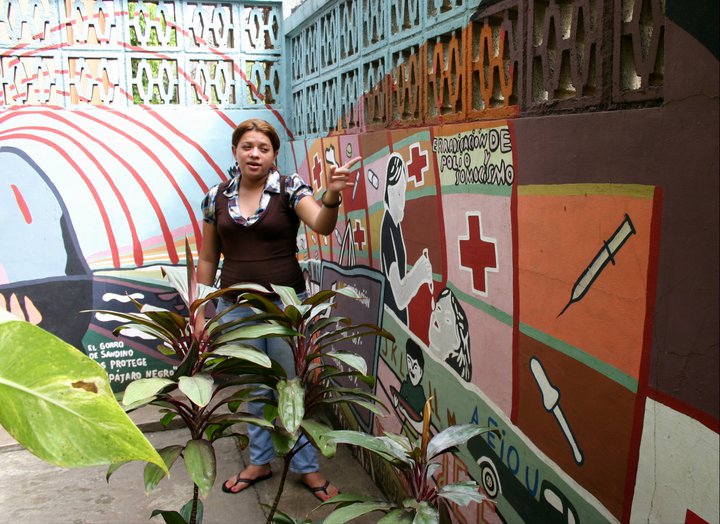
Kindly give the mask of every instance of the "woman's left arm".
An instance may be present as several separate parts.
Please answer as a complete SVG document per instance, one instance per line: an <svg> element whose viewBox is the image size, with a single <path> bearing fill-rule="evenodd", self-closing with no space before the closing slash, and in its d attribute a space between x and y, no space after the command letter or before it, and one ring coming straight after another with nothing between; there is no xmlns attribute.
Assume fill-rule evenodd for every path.
<svg viewBox="0 0 720 524"><path fill-rule="evenodd" d="M328 187L321 197L321 205L312 198L302 198L297 204L295 210L301 220L317 233L324 235L332 233L337 221L339 205L341 204L341 193L344 189L355 186L355 182L350 177L353 171L349 167L362 160L362 157L356 157L338 168L334 166L330 168Z"/></svg>

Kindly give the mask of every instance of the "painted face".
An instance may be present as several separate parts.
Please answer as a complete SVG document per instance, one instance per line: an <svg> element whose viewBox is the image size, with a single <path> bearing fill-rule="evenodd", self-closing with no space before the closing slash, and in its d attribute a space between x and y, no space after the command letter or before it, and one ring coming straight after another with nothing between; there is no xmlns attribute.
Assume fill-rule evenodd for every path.
<svg viewBox="0 0 720 524"><path fill-rule="evenodd" d="M251 130L242 135L237 145L232 148L233 155L237 161L239 169L243 176L256 180L262 179L267 176L268 172L275 162L278 152L274 150L271 142L267 135L261 132L255 130Z"/></svg>
<svg viewBox="0 0 720 524"><path fill-rule="evenodd" d="M430 318L429 339L430 351L444 361L452 351L459 347L460 341L457 331L456 321L456 317L452 307L450 295L446 295L438 300Z"/></svg>
<svg viewBox="0 0 720 524"><path fill-rule="evenodd" d="M419 364L418 360L415 359L409 355L406 355L407 371L410 381L413 386L417 386L420 382L422 377L423 371Z"/></svg>

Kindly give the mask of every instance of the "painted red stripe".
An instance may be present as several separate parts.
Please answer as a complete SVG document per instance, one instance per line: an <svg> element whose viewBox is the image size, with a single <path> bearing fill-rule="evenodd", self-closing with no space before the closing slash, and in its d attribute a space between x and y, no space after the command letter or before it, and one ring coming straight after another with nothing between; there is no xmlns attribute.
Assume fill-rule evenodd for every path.
<svg viewBox="0 0 720 524"><path fill-rule="evenodd" d="M646 400L649 392L649 382L652 348L652 338L654 318L654 306L656 302L656 295L661 229L662 207L662 190L656 187L654 193L650 234L648 265L648 272L646 284L646 309L643 333L643 345L639 370L637 393L635 399L632 430L628 456L623 505L621 523L626 524L630 522L631 513L638 467L644 421Z"/></svg>
<svg viewBox="0 0 720 524"><path fill-rule="evenodd" d="M702 424L710 430L716 433L720 433L720 420L711 414L688 404L664 392L652 388L648 388L648 397L685 415L693 419Z"/></svg>
<svg viewBox="0 0 720 524"><path fill-rule="evenodd" d="M27 224L32 224L32 217L30 211L24 198L21 192L17 186L13 184L10 185L19 208L22 214L24 219Z"/></svg>
<svg viewBox="0 0 720 524"><path fill-rule="evenodd" d="M179 259L171 231L155 197L136 169L131 166L127 161L101 141L85 132L83 129L51 111L38 110L37 108L19 108L14 114L37 114L55 119L65 123L76 131L83 134L92 140L96 142L121 163L128 171L141 188L156 214L167 248L168 256L173 263L177 263ZM108 125L106 121L95 118L80 112L72 113L88 118L122 135L147 153L144 144L113 126ZM142 248L140 244L134 247L135 260L144 260L141 252L139 257L137 250ZM0 114L0 123L9 117Z"/></svg>
<svg viewBox="0 0 720 524"><path fill-rule="evenodd" d="M143 262L143 253L141 244L138 237L136 228L126 201L121 192L108 172L99 161L81 142L70 135L61 131L56 128L41 126L23 126L14 129L17 131L38 131L60 136L71 142L74 146L80 149L86 158L90 160L109 185L125 216L131 234L134 258L136 266L142 266ZM92 139L89 134L79 129L76 130ZM70 158L65 149L63 149L63 157ZM45 141L39 137L38 136L38 140ZM1 133L0 138L5 134Z"/></svg>
<svg viewBox="0 0 720 524"><path fill-rule="evenodd" d="M111 225L109 218L97 191L89 179L87 179L79 165L60 147L54 142L41 138L37 136L24 133L7 133L1 137L5 139L25 139L42 143L55 150L63 157L85 182L95 202L102 219L111 252L113 263L115 267L120 267L120 262L116 240Z"/></svg>
<svg viewBox="0 0 720 524"><path fill-rule="evenodd" d="M155 162L175 189L179 197L183 202L190 218L196 236L200 236L200 229L190 204L184 194L178 186L169 170L162 164L157 156L142 142L138 140L128 133L115 126L109 125L106 120L101 119L83 112L73 112L74 115L78 115L97 123L121 135L130 142L134 144ZM128 170L145 194L159 221L169 258L173 263L177 263L179 258L172 235L159 205L152 192L138 172L130 166L125 160L119 159ZM35 107L22 107L15 110L13 115L24 114L36 114L61 119L61 117L56 117L54 112L40 110ZM0 123L9 117L0 114ZM142 126L154 135L158 134L146 126ZM81 132L81 128L69 123L76 130ZM117 153L109 152L116 158ZM119 113L122 118L127 116ZM133 119L127 118L129 120L134 121Z"/></svg>
<svg viewBox="0 0 720 524"><path fill-rule="evenodd" d="M519 407L520 370L519 372L520 359L519 338L520 332L519 328L520 308L519 273L519 256L518 205L518 162L516 134L513 120L504 120L508 127L512 149L512 157L515 175L511 189L510 208L512 255L512 266L513 270L512 279L513 312L512 325L512 394L510 420L515 424L517 423Z"/></svg>

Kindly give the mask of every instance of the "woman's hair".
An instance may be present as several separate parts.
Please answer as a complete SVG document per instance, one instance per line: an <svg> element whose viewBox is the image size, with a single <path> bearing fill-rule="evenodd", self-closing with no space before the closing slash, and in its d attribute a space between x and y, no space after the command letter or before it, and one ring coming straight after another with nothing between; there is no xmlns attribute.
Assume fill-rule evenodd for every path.
<svg viewBox="0 0 720 524"><path fill-rule="evenodd" d="M275 152L279 151L280 147L280 139L274 127L265 120L253 118L242 122L234 129L232 136L232 143L233 147L237 146L241 138L246 132L253 131L257 131L263 133L268 137Z"/></svg>
<svg viewBox="0 0 720 524"><path fill-rule="evenodd" d="M469 328L467 317L462 307L454 294L449 288L445 288L440 293L437 300L449 296L451 305L455 316L455 326L459 341L459 346L456 351L452 351L446 359L446 362L467 382L471 381L472 375L472 366L470 349Z"/></svg>
<svg viewBox="0 0 720 524"><path fill-rule="evenodd" d="M398 184L404 175L405 163L403 157L396 153L390 156L387 167L385 190L385 195L384 199L386 203L389 203L388 190L391 186Z"/></svg>

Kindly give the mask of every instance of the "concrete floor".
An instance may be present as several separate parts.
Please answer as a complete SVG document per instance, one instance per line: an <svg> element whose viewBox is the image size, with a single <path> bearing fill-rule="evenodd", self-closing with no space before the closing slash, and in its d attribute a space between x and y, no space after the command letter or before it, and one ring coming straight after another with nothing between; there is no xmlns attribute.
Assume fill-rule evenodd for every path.
<svg viewBox="0 0 720 524"><path fill-rule="evenodd" d="M163 523L162 517L149 518L153 509L178 510L192 497L192 485L180 460L172 467L170 478L163 479L151 494L145 495L143 483L143 463L135 462L123 466L106 482L106 466L68 470L47 464L23 449L0 426L0 522L17 524L106 524ZM273 465L274 476L270 479L247 488L242 493L230 495L221 491L222 482L242 469L248 452L240 452L232 439L222 439L215 444L217 459L217 479L213 490L204 502L205 510L204 524L222 523L261 524L266 521L267 511L260 504L271 504L280 481L282 461L278 459ZM337 455L331 459L320 458L321 471L343 492L361 493L381 499L382 495L346 446L340 446ZM296 518L307 517L318 523L329 513L330 508L316 509L318 502L303 486L297 475L290 473L278 508ZM183 428L160 431L156 424L139 420L143 417L154 420L152 412L132 416L156 447L185 442L189 435ZM383 514L375 513L353 520L353 524L375 524Z"/></svg>

